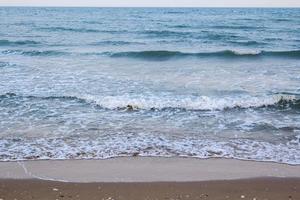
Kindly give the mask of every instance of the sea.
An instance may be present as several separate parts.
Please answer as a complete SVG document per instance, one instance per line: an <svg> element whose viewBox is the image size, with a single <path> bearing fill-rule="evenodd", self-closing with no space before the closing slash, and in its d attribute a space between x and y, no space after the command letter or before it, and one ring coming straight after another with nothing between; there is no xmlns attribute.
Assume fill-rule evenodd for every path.
<svg viewBox="0 0 300 200"><path fill-rule="evenodd" d="M232 158L246 160L266 161L299 165L300 161L300 8L108 8L0 7L0 161L64 159L102 159L126 156L190 157L203 159L210 158Z"/></svg>

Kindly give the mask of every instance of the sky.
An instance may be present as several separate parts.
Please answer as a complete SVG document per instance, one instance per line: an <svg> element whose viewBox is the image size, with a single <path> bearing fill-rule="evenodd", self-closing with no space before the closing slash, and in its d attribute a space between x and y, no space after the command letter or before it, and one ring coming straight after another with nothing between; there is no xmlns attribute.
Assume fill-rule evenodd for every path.
<svg viewBox="0 0 300 200"><path fill-rule="evenodd" d="M101 7L300 7L300 0L0 0L0 6L72 6Z"/></svg>

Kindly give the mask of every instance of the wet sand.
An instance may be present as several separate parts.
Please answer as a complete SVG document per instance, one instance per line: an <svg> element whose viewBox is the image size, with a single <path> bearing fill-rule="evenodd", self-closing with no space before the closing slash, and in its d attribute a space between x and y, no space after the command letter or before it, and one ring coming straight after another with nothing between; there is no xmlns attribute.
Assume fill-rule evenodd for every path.
<svg viewBox="0 0 300 200"><path fill-rule="evenodd" d="M0 162L0 200L25 200L30 199L47 200L53 199L112 200L137 200L194 199L209 199L214 200L239 199L262 200L295 200L300 199L300 166L294 166L283 164L265 162L243 161L231 159L213 159L171 158L133 157L129 158L121 158L102 160L79 160L45 161L5 162Z"/></svg>
<svg viewBox="0 0 300 200"><path fill-rule="evenodd" d="M124 157L104 160L78 160L42 161L8 162L0 162L0 179L38 179L62 181L73 182L167 182L186 182L195 181L218 180L224 180L243 179L261 177L300 177L300 165L296 166L267 162L246 161L231 159L206 159L186 158L140 157Z"/></svg>

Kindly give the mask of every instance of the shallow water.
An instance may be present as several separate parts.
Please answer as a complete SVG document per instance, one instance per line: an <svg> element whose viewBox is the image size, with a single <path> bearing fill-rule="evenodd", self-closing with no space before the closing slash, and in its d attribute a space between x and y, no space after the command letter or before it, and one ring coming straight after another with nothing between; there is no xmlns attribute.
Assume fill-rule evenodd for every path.
<svg viewBox="0 0 300 200"><path fill-rule="evenodd" d="M300 164L300 9L220 9L204 8L200 9L160 8L0 8L0 160L37 159L102 158L132 155L211 157L222 157L271 161L294 164Z"/></svg>

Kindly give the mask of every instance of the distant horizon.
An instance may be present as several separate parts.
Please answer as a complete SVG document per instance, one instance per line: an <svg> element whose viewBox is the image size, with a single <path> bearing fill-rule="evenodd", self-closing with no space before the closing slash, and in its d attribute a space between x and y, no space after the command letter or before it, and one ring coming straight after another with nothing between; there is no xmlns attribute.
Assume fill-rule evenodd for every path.
<svg viewBox="0 0 300 200"><path fill-rule="evenodd" d="M99 0L78 0L76 1L66 0L9 0L1 0L0 7L90 7L109 8L114 7L121 8L126 7L143 8L147 7L160 8L168 8L166 7L175 8L207 8L247 8L300 8L300 1L296 0L254 0L250 1L230 0L211 0L208 2L201 0L162 0L158 1L142 0L113 0L109 1Z"/></svg>
<svg viewBox="0 0 300 200"><path fill-rule="evenodd" d="M54 6L48 5L50 6L40 5L0 5L0 7L5 8L3 7L19 8L17 7L30 8L282 8L299 9L300 7L300 6L68 6L66 5Z"/></svg>

